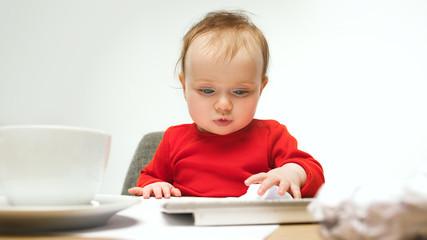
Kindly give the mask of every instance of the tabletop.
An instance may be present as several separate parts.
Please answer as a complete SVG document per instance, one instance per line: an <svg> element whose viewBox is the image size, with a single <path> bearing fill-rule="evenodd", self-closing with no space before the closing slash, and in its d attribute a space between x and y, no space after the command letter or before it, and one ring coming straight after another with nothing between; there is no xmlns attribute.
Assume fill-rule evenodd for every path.
<svg viewBox="0 0 427 240"><path fill-rule="evenodd" d="M8 234L0 233L0 240L7 239L19 240L22 239L57 239L61 240L76 239L183 239L266 239L270 240L283 239L311 239L313 240L322 239L318 224L255 225L231 226L194 226L192 215L172 215L161 213L161 205L164 200L150 199L141 199L140 203L125 209L117 213L108 221L106 225L93 228L62 231L27 233L22 233Z"/></svg>

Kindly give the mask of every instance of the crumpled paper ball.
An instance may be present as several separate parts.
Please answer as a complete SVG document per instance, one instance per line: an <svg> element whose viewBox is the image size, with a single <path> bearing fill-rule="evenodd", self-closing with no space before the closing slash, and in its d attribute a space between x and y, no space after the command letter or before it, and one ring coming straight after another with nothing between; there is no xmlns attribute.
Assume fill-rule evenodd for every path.
<svg viewBox="0 0 427 240"><path fill-rule="evenodd" d="M321 222L321 233L326 239L355 240L364 240L373 239L378 240L427 239L427 170L416 175L406 182L390 180L377 181L370 185L361 185L343 188L332 184L326 184L321 188L313 201L308 208L314 218Z"/></svg>

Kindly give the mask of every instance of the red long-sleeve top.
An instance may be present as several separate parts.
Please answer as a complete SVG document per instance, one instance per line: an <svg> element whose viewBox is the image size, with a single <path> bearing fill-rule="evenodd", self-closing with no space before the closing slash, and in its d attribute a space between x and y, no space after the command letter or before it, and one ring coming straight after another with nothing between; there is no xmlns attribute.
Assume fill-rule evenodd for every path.
<svg viewBox="0 0 427 240"><path fill-rule="evenodd" d="M196 124L187 124L170 127L166 130L152 161L143 169L137 183L138 188L152 183L162 181L171 183L175 187L181 190L183 196L220 197L237 197L246 193L248 187L244 184L244 180L254 174L268 171L288 163L296 163L303 167L307 175L307 180L301 191L303 197L313 197L324 182L323 170L319 162L307 153L298 150L296 139L290 135L285 126L273 120L260 120L254 119L248 126L236 132L226 135L217 135L198 131Z"/></svg>

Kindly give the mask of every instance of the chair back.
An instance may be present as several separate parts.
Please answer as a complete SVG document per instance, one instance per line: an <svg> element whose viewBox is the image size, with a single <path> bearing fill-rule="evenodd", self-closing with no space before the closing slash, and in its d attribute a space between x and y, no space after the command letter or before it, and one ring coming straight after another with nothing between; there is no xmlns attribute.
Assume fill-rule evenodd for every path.
<svg viewBox="0 0 427 240"><path fill-rule="evenodd" d="M121 195L130 195L127 190L132 187L135 187L140 174L140 170L144 168L152 159L157 149L157 148L163 137L164 131L160 132L154 132L144 135L139 144L135 152L132 160L129 166L128 171L123 184L122 191Z"/></svg>

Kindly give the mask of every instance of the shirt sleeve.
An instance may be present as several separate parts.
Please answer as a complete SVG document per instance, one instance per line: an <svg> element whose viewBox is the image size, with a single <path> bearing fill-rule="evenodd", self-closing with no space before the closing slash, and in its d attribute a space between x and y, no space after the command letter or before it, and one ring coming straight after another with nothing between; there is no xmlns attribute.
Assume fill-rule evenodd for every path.
<svg viewBox="0 0 427 240"><path fill-rule="evenodd" d="M311 155L298 149L297 140L289 133L287 129L284 125L278 124L276 128L273 128L271 136L272 137L271 144L272 148L271 155L272 153L271 159L273 159L273 168L280 167L288 163L294 163L300 165L305 171L307 175L307 179L305 184L301 190L302 197L314 197L317 192L322 185L325 181L324 178L323 169L320 163L314 159Z"/></svg>
<svg viewBox="0 0 427 240"><path fill-rule="evenodd" d="M140 171L140 175L136 185L138 187L143 187L152 183L157 182L168 182L172 184L171 166L169 154L169 134L168 130L164 134L163 138L158 147L156 151L152 160Z"/></svg>

